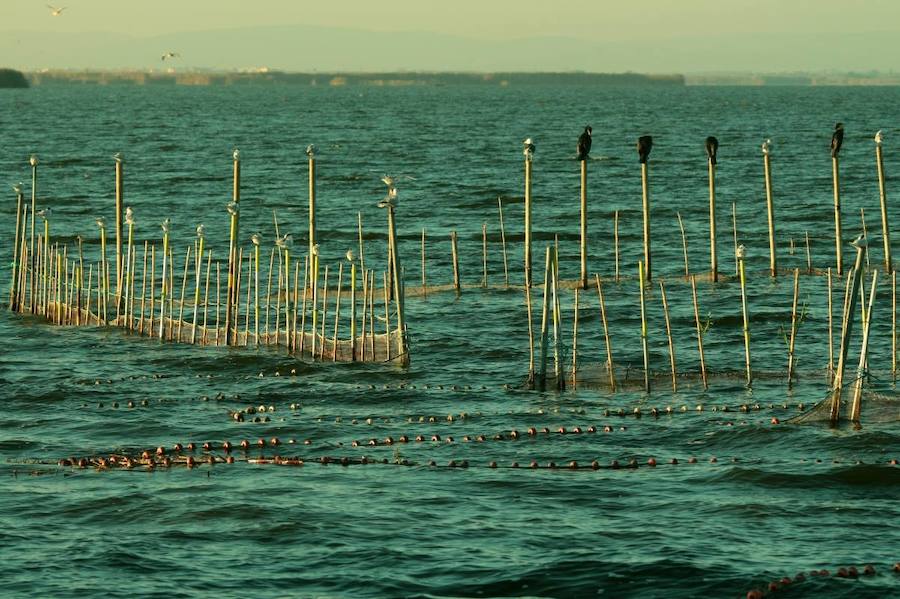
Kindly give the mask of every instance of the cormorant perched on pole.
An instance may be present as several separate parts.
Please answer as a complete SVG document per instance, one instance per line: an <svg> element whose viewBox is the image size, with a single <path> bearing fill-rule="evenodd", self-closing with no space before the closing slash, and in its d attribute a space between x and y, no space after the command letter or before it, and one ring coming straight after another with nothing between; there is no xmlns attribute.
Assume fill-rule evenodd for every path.
<svg viewBox="0 0 900 599"><path fill-rule="evenodd" d="M831 145L831 154L832 158L837 158L842 145L844 134L844 127L842 123L837 123L832 136Z"/></svg>
<svg viewBox="0 0 900 599"><path fill-rule="evenodd" d="M580 136L577 143L577 161L584 161L588 159L592 144L592 126L586 126L583 133Z"/></svg>
<svg viewBox="0 0 900 599"><path fill-rule="evenodd" d="M706 138L705 145L710 164L716 165L716 157L719 143L716 137L710 136Z"/></svg>
<svg viewBox="0 0 900 599"><path fill-rule="evenodd" d="M653 143L652 136L647 135L639 137L637 147L639 154L639 161L643 164L647 163L649 155L652 149Z"/></svg>

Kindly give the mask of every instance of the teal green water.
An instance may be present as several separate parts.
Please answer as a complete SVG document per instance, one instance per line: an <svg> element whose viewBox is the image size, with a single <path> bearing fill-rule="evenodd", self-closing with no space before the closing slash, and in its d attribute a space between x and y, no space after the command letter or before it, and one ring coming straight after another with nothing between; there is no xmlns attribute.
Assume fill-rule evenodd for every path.
<svg viewBox="0 0 900 599"><path fill-rule="evenodd" d="M827 295L825 276L800 276L804 316L797 335L798 380L789 391L785 377L793 268L806 269L806 233L815 269L833 265L830 130L837 120L848 128L841 159L845 240L861 232L860 209L865 209L873 268L883 260L873 134L884 128L889 199L894 197L900 154L893 149L900 93L896 88L406 88L402 89L273 87L155 89L69 86L3 91L0 172L8 183L30 180L29 154L41 155L37 208L51 207L54 236L71 245L79 234L92 261L99 255L94 217L113 214L113 152L126 154L126 203L135 209L137 242L158 241L160 221L170 217L178 258L202 221L213 252L226 252L232 147L240 147L243 159L242 232L260 231L270 246L272 209L300 248L306 243L306 144L319 145L319 232L324 260L335 265L356 241L356 212L363 213L368 264L385 265L382 173L401 174L398 225L408 291L420 284L420 230L427 229L427 282L439 286L452 282L449 232L459 232L464 291L407 298L412 360L408 370L393 365L308 363L273 349L230 350L162 344L111 329L57 327L0 311L0 377L4 415L0 429L0 596L489 596L734 597L800 571L872 563L879 573L854 580L817 576L783 591L784 596L885 597L898 594L900 471L887 462L900 457L897 421L877 422L875 416L897 412L890 402L865 403L862 428L771 425L826 397L828 352ZM528 366L527 322L521 288L504 289L496 197L503 198L511 282L522 283L522 139L534 137L535 262L558 235L563 279L578 276L578 176L574 143L585 123L595 128L590 174L590 270L602 275L618 374L634 379L642 361L635 262L641 257L640 172L633 143L640 134L654 134L651 168L654 278L666 281L681 386L673 393L659 288L647 292L651 357L657 376L651 393L583 388L555 394L522 390ZM739 242L747 246L754 386L746 389L739 285L697 282L708 367L717 373L706 392L697 381L698 362L690 288L686 282L676 212L684 219L692 272L708 271L708 211L704 137L719 137L719 268L733 274L731 204L736 203ZM284 445L236 453L237 464L148 471L58 468L57 459L194 443L270 439L277 435ZM884 276L879 284L869 362L872 388L891 397L891 289ZM578 367L588 369L606 359L596 292L580 297ZM760 143L771 137L780 277L770 279ZM16 198L9 191L0 205L0 260L8 266ZM563 292L562 360L571 367L573 293ZM257 405L274 406L267 422L234 422L228 412ZM249 464L242 458L276 454L306 459L303 468ZM481 224L488 227L490 289L482 290ZM618 210L622 280L614 282L613 213ZM365 457L388 464L321 465L314 460ZM836 317L844 294L836 282L833 296ZM579 470L545 468L575 460ZM605 468L634 459L640 468ZM855 371L858 336L849 360Z"/></svg>

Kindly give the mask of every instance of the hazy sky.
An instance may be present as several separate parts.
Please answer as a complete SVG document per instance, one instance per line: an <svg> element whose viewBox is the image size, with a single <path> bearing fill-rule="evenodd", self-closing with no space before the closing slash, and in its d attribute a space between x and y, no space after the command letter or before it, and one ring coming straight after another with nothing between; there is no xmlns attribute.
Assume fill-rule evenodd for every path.
<svg viewBox="0 0 900 599"><path fill-rule="evenodd" d="M730 35L748 37L773 34L788 39L794 35L827 42L829 35L883 33L900 29L900 0L643 0L639 1L583 0L453 0L449 2L433 0L175 0L55 0L49 4L66 7L60 16L52 17L45 0L0 0L0 31L86 34L92 32L113 32L146 38L184 32L234 28L295 25L349 28L376 32L429 33L469 37L491 42L507 42L521 38L564 37L591 43L630 43L635 54L656 49L667 51L665 41L686 40L695 46L711 39L709 53L721 52ZM683 71L691 69L673 56L672 65L660 62L661 67ZM882 50L887 54L900 55L900 41ZM883 68L882 62L872 68Z"/></svg>

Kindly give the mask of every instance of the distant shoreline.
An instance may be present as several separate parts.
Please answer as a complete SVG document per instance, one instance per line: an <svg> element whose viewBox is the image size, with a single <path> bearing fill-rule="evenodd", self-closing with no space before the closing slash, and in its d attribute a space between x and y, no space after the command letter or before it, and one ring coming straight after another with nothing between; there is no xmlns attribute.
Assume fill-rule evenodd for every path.
<svg viewBox="0 0 900 599"><path fill-rule="evenodd" d="M679 74L591 73L574 72L568 73L546 72L542 73L508 72L486 73L444 72L390 72L352 73L346 72L298 73L261 69L253 71L218 72L214 71L76 70L49 70L26 73L33 86L69 84L120 85L172 85L205 86L257 83L266 84L294 84L316 86L373 86L382 87L464 85L485 85L500 86L546 84L557 85L585 84L592 85L685 86L685 77Z"/></svg>

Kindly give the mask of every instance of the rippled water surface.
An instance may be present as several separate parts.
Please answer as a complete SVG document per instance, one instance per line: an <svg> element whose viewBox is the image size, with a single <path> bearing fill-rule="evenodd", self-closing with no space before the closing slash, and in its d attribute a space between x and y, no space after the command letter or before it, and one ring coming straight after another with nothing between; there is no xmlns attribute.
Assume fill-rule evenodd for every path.
<svg viewBox="0 0 900 599"><path fill-rule="evenodd" d="M873 270L884 262L872 134L884 128L889 199L898 196L900 93L896 88L701 88L475 87L361 88L240 86L214 88L69 86L0 91L0 179L30 184L29 153L41 155L37 207L53 207L52 228L60 244L82 235L89 260L97 260L95 216L113 217L113 153L126 157L126 203L136 211L136 243L159 242L159 221L171 217L176 260L203 221L213 252L226 252L232 147L242 149L242 236L258 231L272 244L272 210L301 249L306 241L306 144L318 144L318 227L323 259L335 266L356 242L357 211L366 227L366 260L384 269L386 237L380 174L401 174L398 218L412 356L411 366L313 363L272 348L231 349L163 344L114 329L61 327L0 310L0 548L0 596L490 596L737 597L797 571L872 563L878 574L854 579L812 577L783 591L784 596L883 597L900 595L900 577L889 570L900 558L900 468L900 433L893 403L864 403L862 429L782 423L827 396L828 328L826 269L835 262L829 131L837 120L848 128L841 161L845 241L862 232L860 209L865 209ZM522 278L522 139L534 137L535 280L542 282L544 248L558 236L562 278L578 277L578 172L573 143L587 123L594 126L594 149L589 166L590 270L602 276L615 366L628 385L617 393L587 384L561 393L523 390L530 355ZM245 440L255 445L230 465L100 471L56 466L59 458L130 453L165 445ZM721 283L697 279L710 389L701 386L690 284L686 283L677 213L684 219L691 272L709 271L705 138L711 133L720 139L718 218ZM653 389L644 393L636 264L641 255L641 181L634 140L652 133L653 281L646 294ZM891 397L891 277L880 274L869 360L871 388ZM598 373L606 354L595 287L579 295L578 368ZM734 277L731 203L735 203L738 241L746 246L754 386L745 387L740 288ZM771 137L780 277L770 278L760 142ZM421 229L425 228L428 285L452 283L449 234L458 231L463 290L421 294ZM795 385L788 390L786 370L794 268L801 268ZM4 294L9 283L15 199L8 187L0 206ZM574 292L561 292L560 366L571 371ZM680 381L673 392L659 279L665 283ZM503 199L511 288L504 286L497 197ZM268 421L235 423L228 412L265 405ZM245 459L277 454L305 459L303 467L248 463ZM488 289L482 289L482 223L488 232ZM615 282L614 212L619 211L620 281ZM353 465L313 463L322 456L351 458ZM832 291L836 320L843 300L842 282ZM858 334L850 351L849 381L857 361ZM256 449L255 441L275 437L283 445ZM806 236L815 273L807 274ZM542 291L534 290L536 328Z"/></svg>

